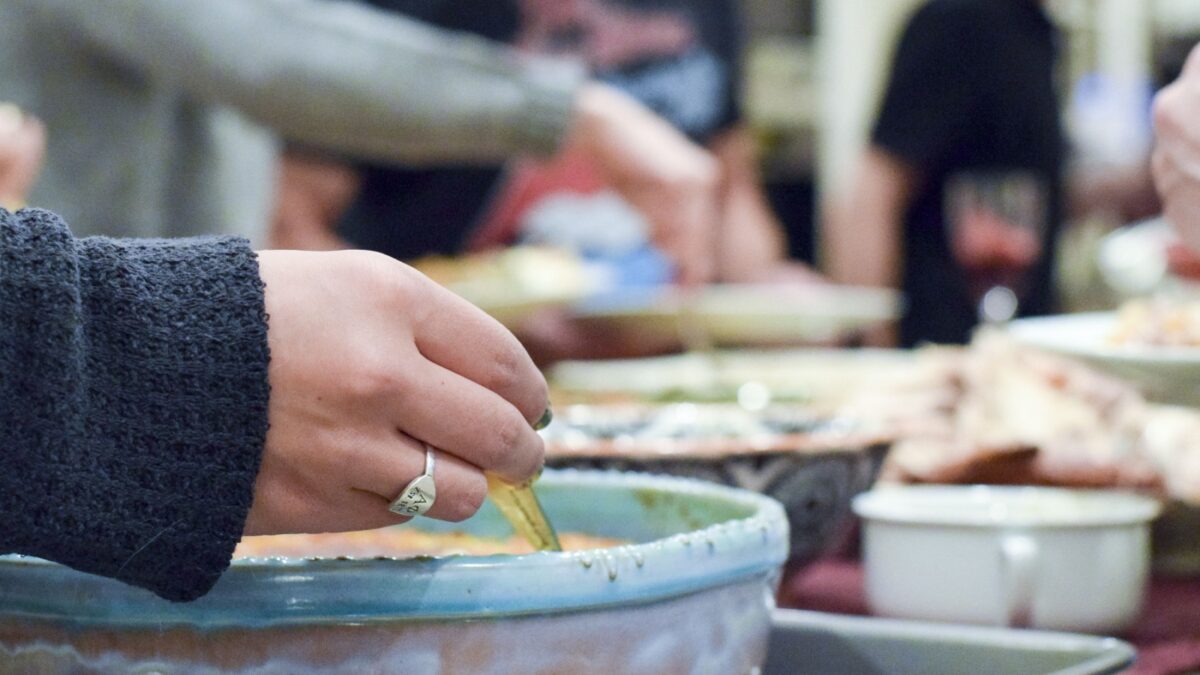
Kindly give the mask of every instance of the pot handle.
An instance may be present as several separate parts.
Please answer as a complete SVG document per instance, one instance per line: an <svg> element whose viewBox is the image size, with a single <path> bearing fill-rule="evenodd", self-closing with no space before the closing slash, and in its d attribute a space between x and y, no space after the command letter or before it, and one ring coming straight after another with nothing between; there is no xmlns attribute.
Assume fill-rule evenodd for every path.
<svg viewBox="0 0 1200 675"><path fill-rule="evenodd" d="M1035 569L1038 556L1038 545L1033 536L1026 532L1009 532L1003 534L1000 544L1000 561L1003 605L1004 613L1003 619L1004 625L1013 628L1027 628L1032 626Z"/></svg>

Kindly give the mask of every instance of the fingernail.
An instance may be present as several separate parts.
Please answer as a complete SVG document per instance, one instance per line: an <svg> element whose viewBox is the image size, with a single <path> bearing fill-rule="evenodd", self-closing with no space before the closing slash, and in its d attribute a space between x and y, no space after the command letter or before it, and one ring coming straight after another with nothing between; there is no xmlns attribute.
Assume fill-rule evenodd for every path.
<svg viewBox="0 0 1200 675"><path fill-rule="evenodd" d="M539 431L549 426L553 419L552 409L548 406L542 415L534 425L534 429Z"/></svg>

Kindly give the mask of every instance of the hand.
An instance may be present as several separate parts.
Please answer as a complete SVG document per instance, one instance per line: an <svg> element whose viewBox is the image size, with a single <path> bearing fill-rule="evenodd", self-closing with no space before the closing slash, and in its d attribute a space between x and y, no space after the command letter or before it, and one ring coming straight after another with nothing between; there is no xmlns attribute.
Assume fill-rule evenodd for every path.
<svg viewBox="0 0 1200 675"><path fill-rule="evenodd" d="M0 206L16 207L24 203L40 171L45 152L46 134L43 124L34 117L27 115L11 104L0 104Z"/></svg>
<svg viewBox="0 0 1200 675"><path fill-rule="evenodd" d="M338 531L374 528L406 520L387 511L389 503L424 469L423 441L436 448L435 480L439 492L428 517L456 521L472 516L486 498L485 470L514 483L530 479L542 465L545 447L531 426L548 407L547 384L515 337L484 313L409 267L382 255L357 251L318 253L272 251L260 253L260 273L266 285L266 310L269 316L270 377L269 432L245 532L249 534Z"/></svg>
<svg viewBox="0 0 1200 675"><path fill-rule="evenodd" d="M1200 46L1192 51L1180 78L1159 92L1154 103L1154 121L1157 139L1152 159L1152 166L1156 187L1163 201L1164 213L1188 246L1200 250L1200 116L1196 115L1200 107Z"/></svg>
<svg viewBox="0 0 1200 675"><path fill-rule="evenodd" d="M575 121L565 145L567 155L582 155L597 167L607 182L646 217L651 225L653 238L677 266L682 282L693 283L709 280L714 274L714 241L718 219L718 167L713 157L634 100L610 87L595 84L584 87L577 98Z"/></svg>

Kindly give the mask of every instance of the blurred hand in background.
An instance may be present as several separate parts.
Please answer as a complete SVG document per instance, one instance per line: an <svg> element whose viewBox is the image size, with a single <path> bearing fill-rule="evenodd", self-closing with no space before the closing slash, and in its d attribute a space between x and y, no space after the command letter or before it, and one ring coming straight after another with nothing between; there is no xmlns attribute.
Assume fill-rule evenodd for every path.
<svg viewBox="0 0 1200 675"><path fill-rule="evenodd" d="M1200 249L1200 46L1192 51L1180 78L1158 93L1154 105L1154 122L1157 139L1153 157L1153 170L1155 183L1163 202L1164 215L1177 230L1185 243L1193 249Z"/></svg>
<svg viewBox="0 0 1200 675"><path fill-rule="evenodd" d="M0 206L11 209L23 207L40 171L45 152L46 134L44 127L38 119L25 113L12 104L0 103Z"/></svg>
<svg viewBox="0 0 1200 675"><path fill-rule="evenodd" d="M717 163L711 154L688 140L684 135L632 98L608 86L592 84L582 89L576 100L576 113L564 147L566 155L581 155L595 166L606 182L647 218L651 226L653 239L674 261L684 284L710 281L715 273L714 250L719 214L718 186L720 177Z"/></svg>

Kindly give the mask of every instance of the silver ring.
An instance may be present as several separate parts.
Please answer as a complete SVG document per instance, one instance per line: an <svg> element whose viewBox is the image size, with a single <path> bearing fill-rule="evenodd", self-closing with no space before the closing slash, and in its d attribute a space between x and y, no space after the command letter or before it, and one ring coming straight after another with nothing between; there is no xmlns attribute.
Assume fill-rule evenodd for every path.
<svg viewBox="0 0 1200 675"><path fill-rule="evenodd" d="M435 465L434 450L430 445L424 443L425 453L425 464L424 473L411 481L389 507L390 511L402 516L414 517L423 515L431 509L436 499L436 487L433 474Z"/></svg>

